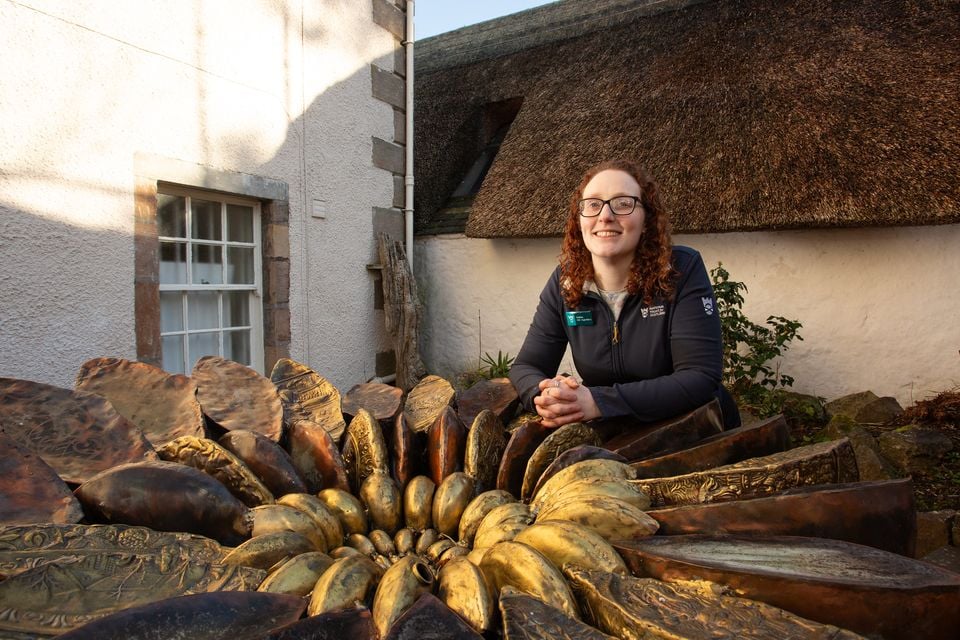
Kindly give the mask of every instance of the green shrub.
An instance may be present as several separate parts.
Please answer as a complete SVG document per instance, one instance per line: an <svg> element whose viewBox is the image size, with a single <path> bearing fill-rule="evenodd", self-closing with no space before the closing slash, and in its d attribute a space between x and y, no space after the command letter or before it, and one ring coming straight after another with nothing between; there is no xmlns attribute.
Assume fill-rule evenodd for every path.
<svg viewBox="0 0 960 640"><path fill-rule="evenodd" d="M773 363L786 351L793 340L803 340L798 332L802 325L799 321L777 316L768 316L765 325L756 324L743 314L742 308L747 287L744 283L730 279L730 275L719 262L717 267L710 271L717 304L717 311L721 322L724 351L723 370L723 382L740 406L748 409L759 417L766 417L783 412L785 399L784 389L793 385L793 378L780 370L779 362Z"/></svg>

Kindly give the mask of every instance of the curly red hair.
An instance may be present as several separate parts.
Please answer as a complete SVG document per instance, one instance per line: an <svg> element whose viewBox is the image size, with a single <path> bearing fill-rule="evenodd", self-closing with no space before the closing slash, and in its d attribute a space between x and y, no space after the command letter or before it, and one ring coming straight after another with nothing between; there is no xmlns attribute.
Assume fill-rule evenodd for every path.
<svg viewBox="0 0 960 640"><path fill-rule="evenodd" d="M674 293L673 279L675 271L672 265L672 246L669 222L666 211L660 200L658 186L646 169L637 163L627 160L618 159L604 162L588 169L571 198L560 259L562 291L563 298L570 309L578 307L582 298L584 281L595 278L591 256L585 245L580 228L579 203L586 186L593 177L605 170L623 171L633 177L641 187L641 203L645 211L644 228L635 252L627 287L629 295L642 295L643 303L650 306L656 298L669 299Z"/></svg>

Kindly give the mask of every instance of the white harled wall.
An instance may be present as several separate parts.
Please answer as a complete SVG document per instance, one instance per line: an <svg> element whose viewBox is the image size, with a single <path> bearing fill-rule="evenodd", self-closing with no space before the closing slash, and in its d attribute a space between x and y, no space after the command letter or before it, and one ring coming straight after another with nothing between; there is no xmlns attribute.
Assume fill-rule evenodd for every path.
<svg viewBox="0 0 960 640"><path fill-rule="evenodd" d="M800 320L802 341L794 341L782 363L782 370L795 377L794 390L831 398L864 390L895 397L904 406L960 384L960 224L944 226L687 235L676 235L674 242L700 250L708 269L722 262L733 278L749 286L744 311L755 322L762 323L770 314ZM453 235L420 238L415 249L417 281L425 307L421 341L424 358L431 371L448 376L477 366L478 353L503 351L516 355L525 336L541 290L557 262L561 239L483 240ZM563 367L573 370L569 352ZM477 315L482 323L482 345Z"/></svg>
<svg viewBox="0 0 960 640"><path fill-rule="evenodd" d="M135 358L134 305L134 161L137 156L157 157L285 182L289 186L292 357L309 363L341 387L373 376L375 355L384 339L373 308L373 279L365 266L375 260L371 208L389 206L394 188L391 173L372 167L372 137L393 139L393 108L371 97L371 62L392 70L395 41L389 32L373 23L370 1L224 0L181 0L166 2L98 2L21 0L0 3L0 236L0 373L70 387L80 363L97 355ZM311 216L314 200L324 202L325 218Z"/></svg>

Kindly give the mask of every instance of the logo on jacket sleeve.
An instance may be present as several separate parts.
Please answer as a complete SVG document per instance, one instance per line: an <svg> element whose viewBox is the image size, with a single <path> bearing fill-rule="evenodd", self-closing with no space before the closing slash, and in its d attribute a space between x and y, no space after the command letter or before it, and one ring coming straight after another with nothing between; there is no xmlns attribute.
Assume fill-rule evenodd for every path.
<svg viewBox="0 0 960 640"><path fill-rule="evenodd" d="M712 297L701 297L702 304L705 312L708 316L713 314L714 310L714 302Z"/></svg>

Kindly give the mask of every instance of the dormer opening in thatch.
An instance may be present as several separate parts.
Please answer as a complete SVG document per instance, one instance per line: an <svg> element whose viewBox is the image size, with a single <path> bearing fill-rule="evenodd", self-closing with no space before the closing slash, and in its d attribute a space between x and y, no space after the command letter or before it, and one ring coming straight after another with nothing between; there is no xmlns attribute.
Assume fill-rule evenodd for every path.
<svg viewBox="0 0 960 640"><path fill-rule="evenodd" d="M443 232L462 232L469 217L473 202L483 183L499 151L501 144L506 136L523 103L522 96L489 103L483 107L480 125L478 129L480 149L459 183L451 193L437 213L437 219L443 223Z"/></svg>

